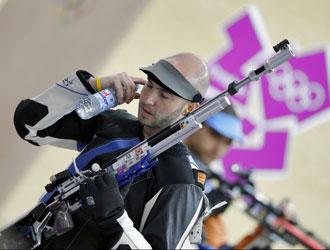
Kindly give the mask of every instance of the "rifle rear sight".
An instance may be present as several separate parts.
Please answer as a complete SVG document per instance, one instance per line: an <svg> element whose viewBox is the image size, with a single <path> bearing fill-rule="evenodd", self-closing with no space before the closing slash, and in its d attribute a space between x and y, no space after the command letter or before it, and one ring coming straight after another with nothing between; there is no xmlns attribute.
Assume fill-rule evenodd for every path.
<svg viewBox="0 0 330 250"><path fill-rule="evenodd" d="M284 39L284 40L274 46L273 47L274 51L277 52L281 50L284 50L287 46L288 44L289 46L289 41L286 39Z"/></svg>

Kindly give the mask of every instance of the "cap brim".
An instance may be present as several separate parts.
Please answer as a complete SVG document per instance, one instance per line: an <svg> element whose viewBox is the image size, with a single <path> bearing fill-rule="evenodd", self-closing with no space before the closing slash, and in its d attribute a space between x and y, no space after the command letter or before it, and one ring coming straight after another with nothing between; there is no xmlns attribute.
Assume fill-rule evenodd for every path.
<svg viewBox="0 0 330 250"><path fill-rule="evenodd" d="M200 96L202 98L200 94L184 77L177 69L165 60L161 60L156 63L150 66L146 67L142 67L139 69L148 75L151 75L156 78L169 89L175 93L179 96L187 100L196 101L196 96Z"/></svg>

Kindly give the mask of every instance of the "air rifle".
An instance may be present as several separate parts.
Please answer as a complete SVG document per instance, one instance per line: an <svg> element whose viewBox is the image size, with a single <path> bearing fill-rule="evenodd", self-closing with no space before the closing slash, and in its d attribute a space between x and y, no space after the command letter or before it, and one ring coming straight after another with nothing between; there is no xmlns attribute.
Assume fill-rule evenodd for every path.
<svg viewBox="0 0 330 250"><path fill-rule="evenodd" d="M288 199L284 199L279 205L275 205L267 199L260 193L256 189L254 183L251 178L251 171L245 170L237 165L233 165L231 169L236 178L236 180L232 182L227 181L221 176L221 189L233 198L241 198L244 200L245 208L245 212L251 217L258 222L258 225L254 232L246 236L235 245L234 249L270 249L271 246L275 241L280 240L291 246L303 246L309 249L329 249L330 245L318 237L311 231L300 224L290 208L290 204Z"/></svg>

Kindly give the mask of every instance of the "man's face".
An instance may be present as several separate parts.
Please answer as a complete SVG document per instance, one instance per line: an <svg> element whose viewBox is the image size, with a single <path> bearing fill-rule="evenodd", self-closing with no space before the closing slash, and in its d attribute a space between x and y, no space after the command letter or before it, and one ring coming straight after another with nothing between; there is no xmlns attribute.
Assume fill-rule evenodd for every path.
<svg viewBox="0 0 330 250"><path fill-rule="evenodd" d="M156 130L164 128L169 125L174 121L181 115L187 104L187 101L177 96L162 88L154 82L148 79L148 83L144 86L141 92L140 97L138 113L138 118L142 125Z"/></svg>
<svg viewBox="0 0 330 250"><path fill-rule="evenodd" d="M205 126L193 134L190 139L189 147L204 163L209 164L214 160L219 158L223 158L232 144L232 140L217 133L212 129L206 126Z"/></svg>

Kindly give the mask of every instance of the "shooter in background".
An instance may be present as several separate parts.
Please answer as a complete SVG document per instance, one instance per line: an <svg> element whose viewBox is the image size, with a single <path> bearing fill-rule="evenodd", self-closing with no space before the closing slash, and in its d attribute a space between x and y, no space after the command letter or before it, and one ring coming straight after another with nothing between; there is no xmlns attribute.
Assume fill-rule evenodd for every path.
<svg viewBox="0 0 330 250"><path fill-rule="evenodd" d="M228 106L222 111L212 116L205 121L202 128L187 138L184 142L188 147L192 153L194 159L199 166L204 168L208 175L205 185L205 191L210 203L210 208L222 201L227 201L228 203L224 206L214 210L211 215L204 220L204 237L207 244L215 248L227 245L228 239L225 226L222 215L230 203L231 199L229 196L220 189L221 182L219 177L221 169L219 160L216 165L211 163L221 159L225 156L234 141L240 142L243 136L242 125L240 119L232 106Z"/></svg>

